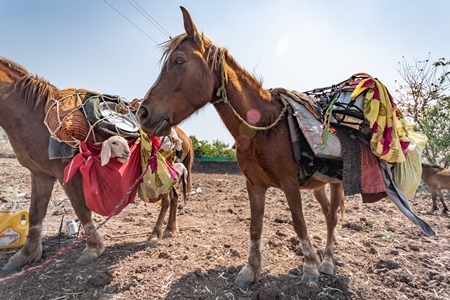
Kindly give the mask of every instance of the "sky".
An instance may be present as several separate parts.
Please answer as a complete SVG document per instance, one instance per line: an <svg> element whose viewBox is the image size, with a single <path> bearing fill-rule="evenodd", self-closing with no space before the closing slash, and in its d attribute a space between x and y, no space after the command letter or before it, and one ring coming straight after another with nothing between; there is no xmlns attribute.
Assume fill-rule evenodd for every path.
<svg viewBox="0 0 450 300"><path fill-rule="evenodd" d="M234 0L175 1L113 0L0 0L0 54L24 66L31 73L45 78L60 89L72 87L88 89L107 94L118 95L128 100L144 97L160 72L162 49L158 45L185 31L180 6L184 6L189 12L198 30L214 41L226 47L238 63L263 81L264 88L282 87L293 90L306 91L338 83L355 73L364 72L378 78L391 92L396 86L395 81L401 79L397 64L403 60L412 63L416 60L445 58L450 60L450 0L380 0L342 1L326 0L256 0L252 1ZM232 146L234 141L212 105L208 104L205 108L179 125L187 134L209 142L218 140Z"/></svg>

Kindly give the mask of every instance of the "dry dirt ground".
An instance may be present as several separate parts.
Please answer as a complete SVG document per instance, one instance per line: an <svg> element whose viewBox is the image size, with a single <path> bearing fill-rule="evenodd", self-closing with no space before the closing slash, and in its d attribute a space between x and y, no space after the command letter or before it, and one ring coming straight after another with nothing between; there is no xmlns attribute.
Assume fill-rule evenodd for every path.
<svg viewBox="0 0 450 300"><path fill-rule="evenodd" d="M125 208L121 214L112 218L99 231L105 236L106 250L97 260L88 265L77 265L75 261L84 247L84 242L62 254L48 266L0 285L0 299L255 299L450 299L450 217L439 213L429 214L431 199L427 191L418 192L411 202L413 210L437 232L436 237L425 237L393 204L383 200L373 204L362 204L360 196L346 197L346 220L339 220L336 236L338 241L335 253L336 276L321 275L317 286L300 283L303 256L294 230L285 198L280 191L271 188L267 194L263 236L265 263L260 280L245 289L237 288L233 282L241 268L245 265L249 246L249 233L250 213L243 176L219 169L220 173L205 173L199 169L193 173L193 187L199 191L191 196L179 220L180 233L176 237L165 239L155 248L144 248L144 243L156 220L159 206L137 200ZM64 235L58 238L61 219L76 219L74 212L61 187L57 183L48 209L43 240L44 253L42 259L31 265L24 266L23 270L42 264L58 251L74 240ZM27 209L30 196L30 182L28 172L13 158L0 158L0 209ZM310 192L303 192L304 213L306 217L311 239L320 255L325 243L326 229L321 210ZM0 250L0 266L4 265L18 249ZM0 271L2 278L14 275L17 271Z"/></svg>

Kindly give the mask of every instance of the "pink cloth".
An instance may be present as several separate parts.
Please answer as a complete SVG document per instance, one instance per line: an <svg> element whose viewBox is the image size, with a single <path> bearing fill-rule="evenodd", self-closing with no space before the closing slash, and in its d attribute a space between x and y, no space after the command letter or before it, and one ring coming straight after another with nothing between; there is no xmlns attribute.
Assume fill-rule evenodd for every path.
<svg viewBox="0 0 450 300"><path fill-rule="evenodd" d="M122 164L115 158L111 158L108 164L101 166L101 159L99 155L102 147L80 141L80 151L65 168L63 186L66 186L68 182L76 173L79 169L82 175L83 190L86 201L86 205L93 211L103 216L109 216L124 197L130 189L132 185L141 174L140 155L140 145L135 143L135 139L129 142L131 154L127 164ZM139 185L137 184L114 213L117 214L121 212L125 206L134 201Z"/></svg>
<svg viewBox="0 0 450 300"><path fill-rule="evenodd" d="M370 151L369 147L365 146L361 141L358 141L361 149L361 156L362 162L361 166L362 180L362 188L361 195L364 203L370 203L378 201L386 196L386 187L383 179L378 161L374 154Z"/></svg>

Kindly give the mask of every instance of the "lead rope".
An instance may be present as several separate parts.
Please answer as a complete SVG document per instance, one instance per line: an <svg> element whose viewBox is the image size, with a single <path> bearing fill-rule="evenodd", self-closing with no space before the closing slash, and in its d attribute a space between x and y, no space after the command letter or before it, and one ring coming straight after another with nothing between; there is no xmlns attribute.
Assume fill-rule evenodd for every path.
<svg viewBox="0 0 450 300"><path fill-rule="evenodd" d="M218 89L216 95L216 96L220 97L220 99L210 102L214 105L223 102L229 106L235 116L246 126L251 129L256 130L268 130L274 127L283 117L287 110L289 106L289 103L286 103L277 119L270 125L263 127L255 126L250 124L243 119L232 106L227 97L227 95L225 87L225 80L226 82L223 62L223 58L220 64L221 64L221 85Z"/></svg>
<svg viewBox="0 0 450 300"><path fill-rule="evenodd" d="M137 178L128 191L116 206L113 211L106 219L101 222L94 228L90 231L71 243L66 247L61 249L46 261L40 265L26 269L26 270L19 272L11 276L0 279L0 284L5 283L8 281L15 279L23 275L28 274L43 268L49 265L58 257L62 254L68 251L75 246L88 238L114 216L123 203L127 198L129 194L130 194L146 173L148 171L150 164L148 163L143 173ZM155 152L150 156L149 161L156 155L157 151L153 151Z"/></svg>

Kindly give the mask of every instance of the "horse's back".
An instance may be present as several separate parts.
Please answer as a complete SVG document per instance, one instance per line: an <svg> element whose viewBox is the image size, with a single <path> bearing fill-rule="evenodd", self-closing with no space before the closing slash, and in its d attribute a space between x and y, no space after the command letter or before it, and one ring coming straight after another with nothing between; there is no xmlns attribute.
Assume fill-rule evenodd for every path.
<svg viewBox="0 0 450 300"><path fill-rule="evenodd" d="M436 190L443 189L450 189L450 169L443 168L438 166L422 165L422 181L429 187Z"/></svg>

